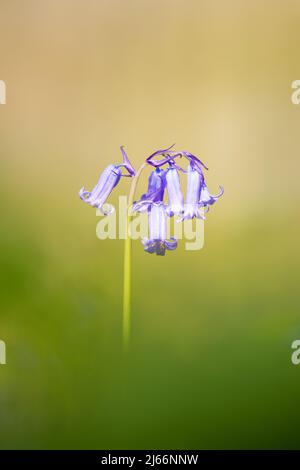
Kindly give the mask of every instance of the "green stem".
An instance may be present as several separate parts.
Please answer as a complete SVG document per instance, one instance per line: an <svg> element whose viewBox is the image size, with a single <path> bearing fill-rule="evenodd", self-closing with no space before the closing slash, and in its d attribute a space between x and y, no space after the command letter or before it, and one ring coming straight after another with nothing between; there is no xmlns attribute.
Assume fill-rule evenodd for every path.
<svg viewBox="0 0 300 470"><path fill-rule="evenodd" d="M131 270L132 272L131 263L132 242L129 229L130 225L131 215L131 210L134 199L135 192L139 177L141 173L146 166L146 163L143 163L132 180L129 196L127 211L125 228L124 257L124 270L123 293L123 345L125 350L128 350L130 338L131 326Z"/></svg>

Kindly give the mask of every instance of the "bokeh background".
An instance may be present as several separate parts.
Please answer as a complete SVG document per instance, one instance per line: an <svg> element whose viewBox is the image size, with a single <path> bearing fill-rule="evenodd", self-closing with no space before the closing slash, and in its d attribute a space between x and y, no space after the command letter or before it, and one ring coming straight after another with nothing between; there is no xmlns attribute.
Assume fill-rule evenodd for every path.
<svg viewBox="0 0 300 470"><path fill-rule="evenodd" d="M299 139L300 107L291 103L291 81L299 79L300 3L295 0L43 0L0 0L0 78L7 84L7 104L0 107L1 203L0 240L0 338L7 343L7 365L0 365L0 448L149 449L299 448L299 418L300 366L291 365L291 342L300 338L299 299ZM133 330L129 353L125 357L122 350L122 240L99 241L95 234L97 219L95 211L78 200L80 186L93 187L103 166L120 160L119 145L124 144L135 167L155 149L175 143L201 157L208 164L207 183L213 193L222 183L226 195L212 208L205 225L205 245L202 251L186 252L183 245L163 258L145 254L138 240L133 245ZM110 200L129 191L128 179L123 179Z"/></svg>

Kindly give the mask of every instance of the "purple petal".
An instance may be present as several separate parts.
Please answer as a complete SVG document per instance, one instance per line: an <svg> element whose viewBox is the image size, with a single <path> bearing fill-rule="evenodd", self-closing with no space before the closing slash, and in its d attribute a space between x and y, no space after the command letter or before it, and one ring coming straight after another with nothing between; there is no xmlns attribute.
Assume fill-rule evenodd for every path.
<svg viewBox="0 0 300 470"><path fill-rule="evenodd" d="M142 240L142 242L144 246L144 250L149 253L151 254L156 253L157 255L164 256L165 254L165 244L160 240Z"/></svg>
<svg viewBox="0 0 300 470"><path fill-rule="evenodd" d="M169 151L175 144L174 144L169 147L165 149L162 149L158 150L148 157L146 160L147 163L155 167L159 167L163 165L173 158L170 156L166 156L161 160L156 161L154 158L159 155L162 155Z"/></svg>
<svg viewBox="0 0 300 470"><path fill-rule="evenodd" d="M124 149L124 146L121 146L120 148L122 153L123 159L123 164L119 165L118 166L118 167L123 166L127 169L128 173L128 175L122 175L125 176L129 176L131 177L135 176L135 171Z"/></svg>
<svg viewBox="0 0 300 470"><path fill-rule="evenodd" d="M201 166L203 166L207 171L208 169L208 168L200 159L189 152L185 151L183 151L182 154L191 161L193 162L198 170L198 171L202 172L202 170Z"/></svg>
<svg viewBox="0 0 300 470"><path fill-rule="evenodd" d="M151 254L156 253L156 255L164 256L165 255L165 251L167 250L171 251L176 249L177 247L177 241L174 237L169 240L154 240L142 239L142 242L144 246L144 250L149 253Z"/></svg>
<svg viewBox="0 0 300 470"><path fill-rule="evenodd" d="M171 237L170 240L165 240L165 245L167 250L174 250L176 249L178 244L176 239L173 237Z"/></svg>

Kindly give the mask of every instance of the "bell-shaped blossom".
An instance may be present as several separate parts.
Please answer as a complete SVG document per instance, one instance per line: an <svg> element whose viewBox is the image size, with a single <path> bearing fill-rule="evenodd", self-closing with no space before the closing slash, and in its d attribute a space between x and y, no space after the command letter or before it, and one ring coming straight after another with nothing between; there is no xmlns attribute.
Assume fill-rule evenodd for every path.
<svg viewBox="0 0 300 470"><path fill-rule="evenodd" d="M166 250L175 250L177 246L177 240L174 238L167 239L167 219L165 207L163 203L159 202L160 203L154 203L150 206L148 214L149 226L149 239L143 237L142 241L145 251L152 254L155 253L162 256L165 255Z"/></svg>
<svg viewBox="0 0 300 470"><path fill-rule="evenodd" d="M205 181L203 181L203 184L201 190L199 201L199 206L201 207L205 207L213 205L224 193L224 189L221 185L220 188L220 192L216 195L214 195L210 194L206 185Z"/></svg>
<svg viewBox="0 0 300 470"><path fill-rule="evenodd" d="M141 196L141 199L133 204L133 210L135 211L142 212L149 209L151 205L156 202L161 202L163 201L166 182L165 181L165 172L158 167L153 171L151 173L148 182L148 188L146 193Z"/></svg>
<svg viewBox="0 0 300 470"><path fill-rule="evenodd" d="M101 210L108 197L113 189L118 183L120 179L122 174L121 169L116 166L112 164L105 168L105 169L100 176L98 182L91 192L90 191L86 191L84 187L80 188L79 195L82 200L93 207L97 208Z"/></svg>
<svg viewBox="0 0 300 470"><path fill-rule="evenodd" d="M195 217L202 218L199 211L199 201L202 187L204 179L202 172L195 169L195 165L191 162L188 167L187 178L187 186L186 199L184 209L184 213L181 220L191 219Z"/></svg>
<svg viewBox="0 0 300 470"><path fill-rule="evenodd" d="M184 200L181 189L180 184L180 180L178 171L173 162L169 162L169 167L166 171L166 185L168 193L168 202L167 213L171 218L174 214L178 215L182 214L184 209Z"/></svg>
<svg viewBox="0 0 300 470"><path fill-rule="evenodd" d="M200 212L200 208L205 207L208 211L208 206L214 204L217 200L224 192L223 187L218 195L211 195L208 191L202 171L199 167L192 159L188 167L188 172L187 189L184 213L181 220L190 219L195 217L204 219Z"/></svg>
<svg viewBox="0 0 300 470"><path fill-rule="evenodd" d="M129 160L123 147L121 147L121 151L123 156L123 163L116 165L111 164L107 166L100 176L98 181L96 185L92 191L88 191L83 187L79 190L79 195L82 200L93 207L99 209L106 215L108 213L103 211L103 207L108 197L114 188L118 183L122 175L132 177L136 174ZM127 174L122 174L122 167L127 170Z"/></svg>

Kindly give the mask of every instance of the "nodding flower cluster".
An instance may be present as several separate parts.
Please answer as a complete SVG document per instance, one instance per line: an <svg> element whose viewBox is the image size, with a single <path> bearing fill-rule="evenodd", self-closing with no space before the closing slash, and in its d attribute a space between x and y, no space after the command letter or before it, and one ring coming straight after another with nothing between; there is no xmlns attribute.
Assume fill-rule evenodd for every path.
<svg viewBox="0 0 300 470"><path fill-rule="evenodd" d="M205 164L192 154L186 151L177 152L172 149L174 145L168 148L158 150L146 159L146 163L154 168L149 177L147 192L141 196L140 200L133 203L133 212L148 212L149 228L149 239L143 237L142 242L146 252L161 255L165 255L166 250L174 250L177 246L177 240L173 238L167 239L167 217L178 216L179 221L196 218L203 218L200 209L204 208L205 212L222 196L224 190L221 186L218 195L211 195L206 185L203 170L208 169ZM92 206L101 210L105 216L109 213L103 211L103 206L112 190L118 183L121 176L134 177L135 171L129 160L123 147L121 147L123 163L116 165L109 165L100 176L97 184L91 192L81 188L79 195L82 200ZM181 189L179 171L187 175L187 186L185 202ZM177 165L178 159L183 157L189 161L187 171ZM165 190L168 195L168 204L164 202ZM127 173L122 173L123 168Z"/></svg>

